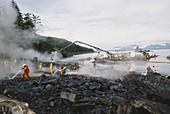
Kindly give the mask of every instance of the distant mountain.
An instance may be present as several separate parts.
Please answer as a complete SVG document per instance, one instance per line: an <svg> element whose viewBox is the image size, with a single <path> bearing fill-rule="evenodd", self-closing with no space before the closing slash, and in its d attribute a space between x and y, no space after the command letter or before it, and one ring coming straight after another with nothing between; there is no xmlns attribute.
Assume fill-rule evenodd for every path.
<svg viewBox="0 0 170 114"><path fill-rule="evenodd" d="M138 46L140 45L134 44L133 45L123 46L117 46L112 49L115 50L126 50L130 51L133 50Z"/></svg>
<svg viewBox="0 0 170 114"><path fill-rule="evenodd" d="M139 47L140 49L147 50L153 50L166 49L170 49L170 43L167 43L163 44L152 44L145 46L134 44L133 45L119 46L114 47L113 50L122 50L131 51L135 49L137 48L135 47Z"/></svg>
<svg viewBox="0 0 170 114"><path fill-rule="evenodd" d="M170 43L167 43L164 45L157 44L153 45L149 45L142 49L156 50L163 49L170 49Z"/></svg>

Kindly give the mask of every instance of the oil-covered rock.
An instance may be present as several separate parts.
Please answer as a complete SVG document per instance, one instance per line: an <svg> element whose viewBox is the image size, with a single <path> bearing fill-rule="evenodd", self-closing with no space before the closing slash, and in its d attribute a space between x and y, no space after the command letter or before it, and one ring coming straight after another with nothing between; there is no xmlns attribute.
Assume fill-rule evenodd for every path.
<svg viewBox="0 0 170 114"><path fill-rule="evenodd" d="M78 76L74 75L53 77L47 77L43 75L39 78L20 79L6 80L0 80L0 94L8 97L16 99L19 101L28 103L31 110L37 113L45 114L52 113L68 113L81 114L79 113L89 114L93 113L98 114L106 113L107 114L134 114L139 113L137 114L147 113L156 114L154 113L161 114L166 114L170 113L170 82L168 78L160 75L161 74L154 74L146 76L133 72L125 76L124 76L122 80L112 80L92 77L86 76Z"/></svg>

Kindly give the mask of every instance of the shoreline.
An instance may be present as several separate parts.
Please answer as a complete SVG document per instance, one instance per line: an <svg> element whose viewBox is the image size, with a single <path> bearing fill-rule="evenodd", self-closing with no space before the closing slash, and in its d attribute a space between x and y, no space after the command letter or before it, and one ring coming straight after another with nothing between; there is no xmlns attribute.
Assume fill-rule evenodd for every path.
<svg viewBox="0 0 170 114"><path fill-rule="evenodd" d="M115 80L94 77L84 76L78 76L74 75L70 76L46 77L45 75L41 75L41 77L37 78L21 79L5 80L0 80L0 94L5 96L10 97L19 101L28 103L30 109L36 113L42 113L40 114L51 113L98 113L127 113L131 114L136 113L170 113L170 77L165 77L158 74L153 74L146 76L133 72L129 74L124 76L122 80L119 79Z"/></svg>

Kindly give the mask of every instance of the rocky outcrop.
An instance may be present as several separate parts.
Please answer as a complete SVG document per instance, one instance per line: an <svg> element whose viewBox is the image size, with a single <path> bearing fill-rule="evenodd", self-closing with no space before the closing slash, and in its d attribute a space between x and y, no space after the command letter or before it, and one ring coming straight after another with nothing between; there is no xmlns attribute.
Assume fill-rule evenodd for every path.
<svg viewBox="0 0 170 114"><path fill-rule="evenodd" d="M121 114L141 114L145 113L152 114L166 114L170 113L170 81L168 77L164 77L158 74L153 74L146 76L139 74L131 73L125 76L124 76L122 80L118 79L119 80L111 80L107 79L84 76L67 76L51 77L47 77L44 75L39 78L22 79L4 80L0 80L0 92L1 94L18 100L22 102L26 102L29 104L29 108L35 112L43 114L50 113L85 113L89 114L93 113L98 114L106 113L110 114L114 113Z"/></svg>
<svg viewBox="0 0 170 114"><path fill-rule="evenodd" d="M14 114L35 114L35 112L34 112L28 108L28 103L21 102L17 100L10 98L9 99L10 95L8 94L9 97L6 97L2 95L0 95L0 110L1 108L0 113L7 114L5 113L9 114L11 113Z"/></svg>

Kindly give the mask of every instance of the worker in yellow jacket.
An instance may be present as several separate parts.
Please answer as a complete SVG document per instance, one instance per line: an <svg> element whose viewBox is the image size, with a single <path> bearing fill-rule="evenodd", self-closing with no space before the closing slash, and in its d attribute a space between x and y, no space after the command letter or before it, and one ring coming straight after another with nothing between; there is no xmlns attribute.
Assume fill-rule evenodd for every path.
<svg viewBox="0 0 170 114"><path fill-rule="evenodd" d="M156 69L154 65L152 70L154 74L155 72L156 74Z"/></svg>
<svg viewBox="0 0 170 114"><path fill-rule="evenodd" d="M42 71L42 63L40 63L39 67L39 71Z"/></svg>
<svg viewBox="0 0 170 114"><path fill-rule="evenodd" d="M54 67L52 63L50 65L50 73L53 74L53 69Z"/></svg>

